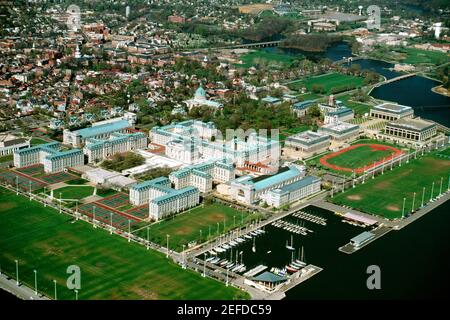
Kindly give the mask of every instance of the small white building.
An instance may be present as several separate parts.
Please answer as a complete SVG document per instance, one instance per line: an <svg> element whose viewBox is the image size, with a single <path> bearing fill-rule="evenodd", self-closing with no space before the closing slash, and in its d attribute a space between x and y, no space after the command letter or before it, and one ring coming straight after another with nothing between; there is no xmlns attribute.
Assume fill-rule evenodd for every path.
<svg viewBox="0 0 450 320"><path fill-rule="evenodd" d="M12 154L17 150L30 147L30 139L18 137L9 133L0 133L0 156L4 156L7 155Z"/></svg>
<svg viewBox="0 0 450 320"><path fill-rule="evenodd" d="M327 134L318 133L311 131L306 131L287 137L285 141L285 146L302 152L309 153L318 153L326 150L330 145L330 136Z"/></svg>
<svg viewBox="0 0 450 320"><path fill-rule="evenodd" d="M339 141L347 141L351 140L355 138L359 135L359 126L357 125L344 122L334 122L336 123L331 123L324 125L318 129L318 133L330 136L332 140Z"/></svg>

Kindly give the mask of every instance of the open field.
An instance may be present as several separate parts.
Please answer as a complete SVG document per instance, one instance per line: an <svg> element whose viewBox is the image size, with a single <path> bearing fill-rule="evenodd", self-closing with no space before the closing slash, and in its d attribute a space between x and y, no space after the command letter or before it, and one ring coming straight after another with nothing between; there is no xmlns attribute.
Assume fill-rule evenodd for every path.
<svg viewBox="0 0 450 320"><path fill-rule="evenodd" d="M90 186L66 186L68 187L64 187L54 190L54 196L58 198L61 192L61 198L64 199L82 199L89 196L93 195L94 189L94 187Z"/></svg>
<svg viewBox="0 0 450 320"><path fill-rule="evenodd" d="M293 90L298 90L302 88L302 87L306 87L308 91L313 92L315 87L323 88L325 94L332 94L334 89L340 91L341 88L355 88L363 86L364 79L360 77L351 76L338 73L330 73L328 74L322 75L309 78L296 82L289 84L289 88Z"/></svg>
<svg viewBox="0 0 450 320"><path fill-rule="evenodd" d="M405 214L411 212L413 205L414 192L417 194L414 202L414 209L418 209L421 205L423 190L425 188L424 198L425 202L429 201L431 196L436 197L440 191L442 177L442 191L447 191L450 171L450 160L440 158L434 153L417 159L398 167L391 171L386 171L384 175L379 176L374 179L368 179L365 184L361 184L354 188L348 189L346 192L337 194L332 200L335 204L345 205L359 210L365 212L385 217L389 219L401 218L403 209L403 198L406 198L405 207ZM433 181L434 185L433 195L431 194Z"/></svg>
<svg viewBox="0 0 450 320"><path fill-rule="evenodd" d="M393 147L379 144L357 144L341 150L337 152L329 154L321 158L319 162L323 165L339 171L351 171L355 170L356 173L362 173L375 163L379 163L391 159L394 155L399 155L403 152Z"/></svg>
<svg viewBox="0 0 450 320"><path fill-rule="evenodd" d="M405 57L402 61L404 63L416 65L419 64L430 64L439 65L448 62L450 58L448 54L442 52L436 51L432 51L424 50L413 48L401 48L398 52L404 53Z"/></svg>
<svg viewBox="0 0 450 320"><path fill-rule="evenodd" d="M65 286L68 275L66 271L69 265L79 265L81 272L81 289L79 293L79 299L232 299L238 297L247 297L245 293L208 278L202 278L200 274L185 270L171 262L162 254L138 245L99 229L93 229L91 225L81 221L73 223L70 218L40 204L18 195L0 187L0 262L3 272L15 277L15 259L19 260L19 278L23 282L34 288L34 276L33 269L37 270L38 289L53 299L54 292L53 279L57 281L58 299L75 299L75 294Z"/></svg>
<svg viewBox="0 0 450 320"><path fill-rule="evenodd" d="M256 216L249 215L248 213L234 209L219 203L197 207L189 211L160 222L152 224L149 228L149 236L150 240L163 246L166 246L166 235L169 234L169 247L180 252L184 243L187 247L188 242L196 241L198 243L207 239L209 235L209 231L211 231L211 236L216 236L220 233L232 229L234 224L234 216L237 227L241 222L245 223ZM141 237L146 239L146 227L136 233Z"/></svg>
<svg viewBox="0 0 450 320"><path fill-rule="evenodd" d="M43 144L49 143L49 142L39 138L33 137L30 142L31 145L33 146Z"/></svg>
<svg viewBox="0 0 450 320"><path fill-rule="evenodd" d="M13 154L7 154L9 155L0 156L0 163L6 162L13 161Z"/></svg>
<svg viewBox="0 0 450 320"><path fill-rule="evenodd" d="M359 115L363 115L370 112L371 105L365 103L354 101L352 101L350 95L345 95L343 96L339 96L338 100L341 100L344 104L346 106L350 108L354 111L355 114Z"/></svg>
<svg viewBox="0 0 450 320"><path fill-rule="evenodd" d="M297 59L297 58L289 56L285 54L270 53L263 50L256 50L242 55L240 58L243 64L236 64L236 67L248 68L262 63L271 64L277 64L290 65L293 61Z"/></svg>

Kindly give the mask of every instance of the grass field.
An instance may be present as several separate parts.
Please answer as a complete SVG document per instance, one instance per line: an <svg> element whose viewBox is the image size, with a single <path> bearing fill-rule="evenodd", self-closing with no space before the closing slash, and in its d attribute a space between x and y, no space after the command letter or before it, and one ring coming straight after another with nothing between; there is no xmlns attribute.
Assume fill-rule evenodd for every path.
<svg viewBox="0 0 450 320"><path fill-rule="evenodd" d="M303 80L289 84L289 88L293 90L298 90L305 87L312 92L314 86L323 86L326 95L332 93L333 89L341 88L344 86L349 86L360 87L363 85L364 79L360 77L351 76L338 73L332 73L313 77Z"/></svg>
<svg viewBox="0 0 450 320"><path fill-rule="evenodd" d="M33 137L30 142L32 146L36 145L49 143L49 142L42 139Z"/></svg>
<svg viewBox="0 0 450 320"><path fill-rule="evenodd" d="M55 189L54 192L54 197L55 197L59 198L60 192L61 194L61 198L64 199L82 199L87 197L93 195L94 189L94 187L90 186L68 186L63 188Z"/></svg>
<svg viewBox="0 0 450 320"><path fill-rule="evenodd" d="M166 235L170 234L169 243L169 247L180 252L184 243L186 245L192 241L205 241L208 237L211 229L211 236L217 236L218 232L223 233L224 229L227 231L233 228L234 220L235 216L236 226L243 222L245 223L252 219L257 217L257 215L251 215L245 212L234 209L222 204L214 203L214 204L202 206L193 209L189 212L186 212L163 221L151 225L149 229L150 237L150 241L166 246ZM146 239L146 228L137 232L139 236ZM200 229L202 233L200 238ZM219 230L217 224L219 222Z"/></svg>
<svg viewBox="0 0 450 320"><path fill-rule="evenodd" d="M290 65L297 58L289 56L285 54L270 53L262 50L257 50L245 54L240 57L243 64L238 64L235 66L239 67L248 68L256 65L262 63L271 64Z"/></svg>
<svg viewBox="0 0 450 320"><path fill-rule="evenodd" d="M345 95L343 96L339 96L338 100L341 100L344 104L346 106L350 108L354 111L354 113L359 115L363 115L370 112L371 105L360 102L354 101L352 101L350 96L349 95Z"/></svg>
<svg viewBox="0 0 450 320"><path fill-rule="evenodd" d="M450 57L449 55L442 52L436 51L430 51L413 48L402 48L399 52L405 53L405 59L401 62L414 65L421 64L430 64L439 65L445 63L449 61Z"/></svg>
<svg viewBox="0 0 450 320"><path fill-rule="evenodd" d="M45 208L38 203L16 195L6 189L0 188L0 260L2 271L15 277L15 258L19 261L19 279L32 287L34 286L34 276L33 269L37 269L38 289L53 298L53 279L57 280L58 299L75 299L75 293L64 286L69 275L66 272L68 265L78 265L81 270L81 289L79 293L79 299L232 299L238 297L247 297L245 293L208 278L202 278L200 274L185 270L166 259L164 255L127 241L117 236L112 236L102 229L93 229L91 225L81 221L72 224L70 217L59 214L51 208Z"/></svg>
<svg viewBox="0 0 450 320"><path fill-rule="evenodd" d="M82 185L87 183L88 181L88 180L80 178L76 178L78 179L68 180L70 181L65 181L66 184L73 185Z"/></svg>
<svg viewBox="0 0 450 320"><path fill-rule="evenodd" d="M13 154L7 154L9 155L0 156L0 163L6 162L13 161Z"/></svg>
<svg viewBox="0 0 450 320"><path fill-rule="evenodd" d="M362 167L371 164L375 161L379 161L386 158L392 154L392 150L377 150L373 149L370 145L364 145L355 149L349 150L346 152L331 158L327 162L333 165L354 169Z"/></svg>
<svg viewBox="0 0 450 320"><path fill-rule="evenodd" d="M414 210L421 206L423 189L425 186L425 202L429 201L431 195L432 183L434 182L433 197L437 196L440 190L441 178L443 179L442 191L447 190L450 171L450 160L440 158L435 154L431 154L415 160L412 160L408 163L373 179L368 179L365 184L361 184L353 189L348 189L346 192L337 194L333 199L334 203L346 205L364 212L382 216L391 219L402 218L403 198L406 198L405 209L405 214L411 212L413 204L413 195L416 191L416 197L414 205Z"/></svg>

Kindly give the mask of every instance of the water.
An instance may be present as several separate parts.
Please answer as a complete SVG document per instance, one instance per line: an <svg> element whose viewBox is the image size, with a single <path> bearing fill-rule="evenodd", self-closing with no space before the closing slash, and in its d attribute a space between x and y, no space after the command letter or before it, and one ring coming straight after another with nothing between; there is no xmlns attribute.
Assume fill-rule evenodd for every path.
<svg viewBox="0 0 450 320"><path fill-rule="evenodd" d="M413 107L416 115L425 118L438 122L446 126L450 126L450 98L433 92L432 88L439 85L441 83L422 77L416 76L388 84L374 89L371 94L374 98L396 102L400 104L407 105Z"/></svg>
<svg viewBox="0 0 450 320"><path fill-rule="evenodd" d="M330 236L315 245L316 254L310 247L309 252L312 262L324 268L322 272L287 292L287 299L409 299L442 298L448 289L450 282L449 270L450 266L449 252L450 234L449 230L450 220L450 201L442 205L400 231L393 231L353 254L349 255L336 251L342 242L342 238L347 239L351 232L344 230L342 235L331 232ZM368 290L366 286L367 275L366 268L370 265L378 265L381 269L381 290Z"/></svg>
<svg viewBox="0 0 450 320"><path fill-rule="evenodd" d="M370 95L377 99L386 100L413 107L416 115L428 119L438 122L446 126L450 126L450 98L439 94L434 93L431 89L441 83L422 77L417 76L411 78L391 83L374 89ZM329 47L325 53L309 53L298 50L290 49L283 49L275 47L265 48L262 50L293 56L305 56L313 60L317 61L323 58L328 58L334 61L340 60L344 57L351 57L351 49L347 42L342 42ZM372 59L363 59L352 62L355 64L359 64L363 70L365 69L374 71L384 76L388 79L394 78L402 73L389 70L395 66L391 63Z"/></svg>

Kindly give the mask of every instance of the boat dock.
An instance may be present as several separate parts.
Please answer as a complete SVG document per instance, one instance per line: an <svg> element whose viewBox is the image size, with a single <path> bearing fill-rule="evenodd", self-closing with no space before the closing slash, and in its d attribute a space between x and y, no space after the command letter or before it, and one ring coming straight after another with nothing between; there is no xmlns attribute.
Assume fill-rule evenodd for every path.
<svg viewBox="0 0 450 320"><path fill-rule="evenodd" d="M394 229L391 228L386 226L380 225L380 226L370 231L374 236L370 239L366 241L362 244L357 246L353 244L350 242L347 244L339 248L338 250L342 252L347 254L351 254L361 249L369 244L374 241L383 236Z"/></svg>
<svg viewBox="0 0 450 320"><path fill-rule="evenodd" d="M309 279L323 270L322 268L310 264L310 265L305 266L302 270L290 276L289 281L281 287L279 291L285 292L289 290L303 282Z"/></svg>
<svg viewBox="0 0 450 320"><path fill-rule="evenodd" d="M260 265L250 270L245 273L244 274L245 277L252 277L259 273L260 273L268 268L269 267L262 265Z"/></svg>

